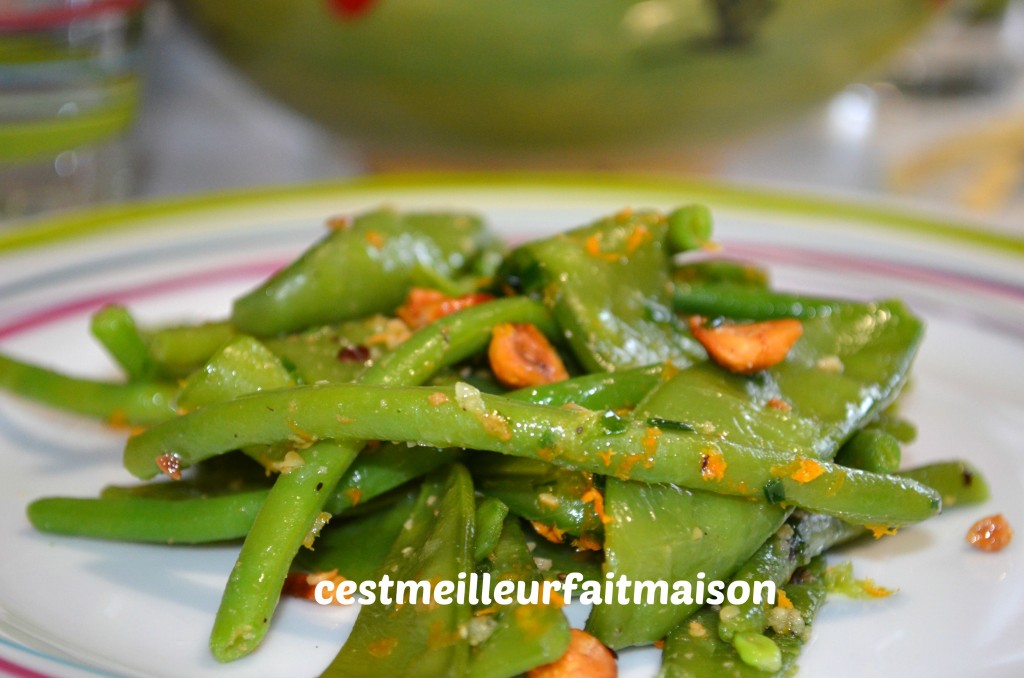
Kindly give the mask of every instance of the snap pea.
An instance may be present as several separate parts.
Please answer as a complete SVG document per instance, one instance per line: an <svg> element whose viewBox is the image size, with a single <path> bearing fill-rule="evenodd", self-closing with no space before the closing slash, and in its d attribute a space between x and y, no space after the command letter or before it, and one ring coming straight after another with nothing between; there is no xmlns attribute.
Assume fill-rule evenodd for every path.
<svg viewBox="0 0 1024 678"><path fill-rule="evenodd" d="M94 313L90 322L90 328L93 335L122 368L131 380L147 380L159 376L159 368L150 355L147 343L141 335L133 317L122 305L108 305Z"/></svg>
<svg viewBox="0 0 1024 678"><path fill-rule="evenodd" d="M423 676L462 676L469 661L469 647L464 630L471 614L469 603L444 605L378 603L364 605L344 646L322 675L327 678L340 677ZM391 548L375 579L379 580L385 574L394 581L457 581L459 573L471 572L475 509L471 478L462 466L456 464L433 472L426 478L411 514Z"/></svg>
<svg viewBox="0 0 1024 678"><path fill-rule="evenodd" d="M591 372L606 372L670 360L680 368L703 356L703 352L671 311L669 263L668 224L666 217L658 212L627 210L584 227L518 247L508 256L499 276L504 282L527 293L539 296L552 311L567 342L584 368Z"/></svg>
<svg viewBox="0 0 1024 678"><path fill-rule="evenodd" d="M720 638L718 631L718 615L713 609L705 608L674 629L666 638L659 678L716 678L720 676L734 676L738 678L763 678L789 676L796 670L796 662L803 645L807 642L814 619L825 598L826 592L823 578L824 560L819 556L802 570L799 579L787 585L786 591L804 627L801 632L769 633L762 637L778 650L778 662L776 670L765 671L746 664L734 647Z"/></svg>
<svg viewBox="0 0 1024 678"><path fill-rule="evenodd" d="M556 660L564 654L570 639L569 624L557 603L522 605L514 602L510 605L499 605L497 611L492 608L477 611L477 620L489 623L490 631L485 639L471 647L469 664L465 675L469 678L512 678L539 666ZM517 520L513 518L505 520L496 545L492 552L478 567L479 572L491 574L494 583L504 580L528 583L541 582L543 578L536 565Z"/></svg>
<svg viewBox="0 0 1024 678"><path fill-rule="evenodd" d="M473 551L474 562L479 562L488 556L494 549L498 543L501 536L504 523L509 511L509 507L499 500L492 497L486 497L477 503L475 524L476 528Z"/></svg>
<svg viewBox="0 0 1024 678"><path fill-rule="evenodd" d="M732 575L732 580L752 583L758 581L771 581L780 587L788 581L797 567L807 565L812 558L819 555L832 546L854 539L866 533L865 529L828 516L797 512ZM740 633L761 633L767 626L768 605L764 602L755 604L752 599L744 604L723 606L719 612L718 633L723 640L730 642Z"/></svg>
<svg viewBox="0 0 1024 678"><path fill-rule="evenodd" d="M935 462L934 463L900 471L899 475L916 481L934 489L942 497L943 505L947 507L981 504L989 498L989 486L983 475L969 463L964 461Z"/></svg>
<svg viewBox="0 0 1024 678"><path fill-rule="evenodd" d="M65 411L109 421L120 421L134 425L146 425L165 420L175 415L176 386L158 381L133 381L125 383L113 383L68 376L0 354L0 387L18 395Z"/></svg>
<svg viewBox="0 0 1024 678"><path fill-rule="evenodd" d="M787 522L772 538L765 542L751 558L739 568L732 578L749 582L771 580L780 586L790 578L795 569L833 546L869 534L868 530L831 517L798 512L792 515ZM983 477L974 469L962 462L941 462L899 472L900 476L911 478L931 487L943 497L943 507L977 504L987 499L987 485ZM720 612L719 635L728 642L737 633L751 632L760 633L767 625L767 605L749 601L745 604L724 606Z"/></svg>
<svg viewBox="0 0 1024 678"><path fill-rule="evenodd" d="M335 229L288 266L256 289L236 300L231 315L232 324L242 331L258 336L267 336L302 330L309 327L391 311L401 303L420 268L432 269L442 276L451 277L467 269L493 239L486 231L479 218L461 214L401 214L391 209L380 209L357 216L348 227Z"/></svg>
<svg viewBox="0 0 1024 678"><path fill-rule="evenodd" d="M231 340L212 356L203 368L195 372L185 381L178 399L178 405L186 410L232 399L241 395L290 386L295 383L280 361L261 343L252 337L241 335Z"/></svg>
<svg viewBox="0 0 1024 678"><path fill-rule="evenodd" d="M412 492L404 492L395 501L377 510L349 519L334 521L325 527L317 540L315 550L301 549L294 560L293 566L310 572L327 572L333 570L346 579L358 582L372 579L381 569L387 555L413 510L419 489Z"/></svg>
<svg viewBox="0 0 1024 678"><path fill-rule="evenodd" d="M654 513L651 520L616 521L605 526L606 566L609 572L632 579L694 580L701 567L727 577L778 529L787 512L782 505L809 508L808 498L793 495L822 492L817 498L818 506L851 489L844 485L857 474L901 485L909 480L850 470L828 463L841 442L892 400L902 387L921 333L921 323L897 303L845 306L838 313L804 322L804 334L783 362L750 378L731 374L707 362L692 366L659 387L637 409L637 415L691 423L702 434L690 436L709 446L705 466L708 482L688 483L679 478L653 478L634 473L632 479L672 482L680 486L729 494L722 486L738 483L763 491L762 497L779 506L738 502L726 505L723 498L700 493L687 508L643 500L639 491L627 491L609 480L605 509L611 514ZM610 604L594 609L587 627L611 648L654 642L697 606L650 606L642 610L632 606ZM700 562L701 555L686 552L700 548L685 538L700 522L703 511L723 512L716 525L749 525L736 539L716 545L713 563ZM804 449L807 461L771 464L776 473L756 480L735 475L740 469L732 460L733 445L765 451L756 456L765 461L771 449ZM637 555L640 543L669 545L678 555L659 566L658 561ZM849 504L849 512L836 510L837 506L809 509L857 523L873 523ZM666 459L666 430L658 438L656 467ZM825 357L840 365L840 370L821 367ZM864 496L861 510L875 500ZM935 503L938 497L931 489L925 491ZM821 482L833 472L832 480Z"/></svg>
<svg viewBox="0 0 1024 678"><path fill-rule="evenodd" d="M394 319L379 315L371 317L318 327L281 337L273 337L263 340L267 347L288 366L299 383L311 384L320 381L347 382L356 380L370 362L378 360L388 351L389 332L394 332L394 328L404 329L403 325Z"/></svg>

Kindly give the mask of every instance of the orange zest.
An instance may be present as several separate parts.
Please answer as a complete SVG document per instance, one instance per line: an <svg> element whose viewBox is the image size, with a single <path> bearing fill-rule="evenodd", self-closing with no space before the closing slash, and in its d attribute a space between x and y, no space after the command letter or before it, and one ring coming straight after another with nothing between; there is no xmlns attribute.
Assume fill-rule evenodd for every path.
<svg viewBox="0 0 1024 678"><path fill-rule="evenodd" d="M708 450L701 454L701 475L704 480L714 480L719 481L724 478L727 464L723 456L718 451Z"/></svg>
<svg viewBox="0 0 1024 678"><path fill-rule="evenodd" d="M603 524L607 524L615 520L605 514L604 507L604 498L600 491L591 486L581 497L582 501L586 503L592 503L594 507L595 512Z"/></svg>
<svg viewBox="0 0 1024 678"><path fill-rule="evenodd" d="M790 475L790 478L799 483L806 483L812 481L823 474L825 470L823 466L815 460L807 458L802 458L796 463L797 467Z"/></svg>
<svg viewBox="0 0 1024 678"><path fill-rule="evenodd" d="M544 335L534 325L504 323L494 327L488 351L488 356L491 368L498 380L508 388L522 388L557 382L568 378L568 373L560 357Z"/></svg>
<svg viewBox="0 0 1024 678"><path fill-rule="evenodd" d="M154 460L156 464L161 470L165 474L173 480L181 480L181 464L180 457L175 454L164 454L159 456Z"/></svg>
<svg viewBox="0 0 1024 678"><path fill-rule="evenodd" d="M774 366L782 361L803 332L802 324L796 319L783 319L743 324L725 323L715 327L705 326L704 319L695 315L690 321L690 331L707 351L711 359L720 366L734 373L749 374Z"/></svg>
<svg viewBox="0 0 1024 678"><path fill-rule="evenodd" d="M884 536L892 536L896 535L899 528L876 524L867 524L863 526L871 531L874 538L879 539Z"/></svg>
<svg viewBox="0 0 1024 678"><path fill-rule="evenodd" d="M548 525L537 521L531 521L531 524L536 532L547 540L558 544L563 543L564 531L552 525Z"/></svg>

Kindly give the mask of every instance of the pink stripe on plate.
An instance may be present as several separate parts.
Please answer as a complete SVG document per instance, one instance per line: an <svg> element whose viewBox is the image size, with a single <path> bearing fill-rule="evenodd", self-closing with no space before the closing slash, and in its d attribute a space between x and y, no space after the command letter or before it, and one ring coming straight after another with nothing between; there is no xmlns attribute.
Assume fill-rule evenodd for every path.
<svg viewBox="0 0 1024 678"><path fill-rule="evenodd" d="M846 255L807 249L756 244L743 244L725 243L727 254L773 263L796 264L806 267L826 270L843 269L883 275L961 290L974 290L1011 298L1019 301L1024 299L1024 286L989 278L937 268L887 260L871 259L856 255Z"/></svg>
<svg viewBox="0 0 1024 678"><path fill-rule="evenodd" d="M18 678L50 678L50 674L44 674L20 665L14 663L0 657L0 673Z"/></svg>
<svg viewBox="0 0 1024 678"><path fill-rule="evenodd" d="M106 292L62 303L8 322L0 327L0 340L80 313L89 312L109 304L154 296L235 279L255 278L262 279L279 269L285 262L275 260L255 262L222 268L161 280L116 292Z"/></svg>

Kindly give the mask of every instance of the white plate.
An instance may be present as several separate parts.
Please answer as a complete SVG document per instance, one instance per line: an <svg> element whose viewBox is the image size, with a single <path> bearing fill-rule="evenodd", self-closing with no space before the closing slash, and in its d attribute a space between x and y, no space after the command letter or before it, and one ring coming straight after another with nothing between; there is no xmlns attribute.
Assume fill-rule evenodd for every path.
<svg viewBox="0 0 1024 678"><path fill-rule="evenodd" d="M578 177L574 178L475 180L423 178L382 180L126 207L65 218L0 238L0 351L80 374L112 377L115 370L88 335L88 313L107 301L127 302L145 323L223 317L231 299L308 245L321 231L324 216L391 203L403 208L456 207L482 211L501 232L518 239L572 226L627 205L663 207L699 200L712 205L725 251L770 265L781 287L857 297L902 297L928 320L929 328L905 411L919 424L920 438L905 454L910 465L954 457L970 458L991 482L993 499L985 506L954 511L893 537L847 550L859 574L901 591L890 599L872 602L832 600L822 613L801 662L803 675L1024 676L1024 582L1018 541L999 554L978 553L963 543L966 528L980 516L999 511L1024 530L1024 241L976 233L958 225L858 204L842 204L682 182ZM104 484L132 480L120 466L123 434L0 394L0 675L314 676L333 658L351 623L353 613L286 599L263 647L250 658L218 666L207 651L207 636L236 547L177 548L101 542L37 534L25 519L25 504L42 495L94 496ZM647 650L622 654L623 675L648 676L657 671L657 652Z"/></svg>

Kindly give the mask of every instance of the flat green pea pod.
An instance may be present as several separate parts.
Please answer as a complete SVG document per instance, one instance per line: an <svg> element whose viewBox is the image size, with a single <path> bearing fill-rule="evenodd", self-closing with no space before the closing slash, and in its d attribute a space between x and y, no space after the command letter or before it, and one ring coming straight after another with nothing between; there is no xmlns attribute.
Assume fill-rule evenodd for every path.
<svg viewBox="0 0 1024 678"><path fill-rule="evenodd" d="M704 353L670 310L671 286L669 260L674 246L669 241L669 220L659 212L627 210L587 226L519 247L507 258L501 274L505 282L530 294L539 295L550 309L578 360L589 372L605 372L669 361L681 366L701 358Z"/></svg>
<svg viewBox="0 0 1024 678"><path fill-rule="evenodd" d="M796 493L819 492L837 497L853 474L828 480L827 463L843 440L888 404L902 388L921 335L921 322L895 302L875 305L846 305L837 313L804 322L804 334L784 362L750 377L732 374L709 363L694 365L659 387L637 410L637 416L650 415L651 421L686 422L698 433L706 451L704 488L711 491L752 481L733 475L741 469L729 450L734 444L762 450L806 449L806 462L774 465L775 471L761 486L768 501L806 506L805 499L795 500ZM612 522L605 526L606 570L633 579L694 580L700 570L725 578L742 564L779 528L788 512L780 506L737 502L699 492L686 508L646 496L643 491L609 479L605 504ZM656 641L697 606L629 606L613 604L594 608L587 629L612 648ZM696 528L703 529L700 516L704 511L718 514L715 530L737 533L714 548L714 562L706 562L702 545L684 537ZM634 467L660 463L667 426L652 427L652 446L657 443L657 455L636 458ZM639 548L643 544L663 544L674 555L660 563ZM858 522L869 522L831 511L814 510ZM857 511L872 506L879 495L858 504ZM615 519L620 514L633 521Z"/></svg>
<svg viewBox="0 0 1024 678"><path fill-rule="evenodd" d="M403 605L378 601L364 605L343 648L322 675L327 678L344 677L420 676L424 678L463 675L469 661L469 645L466 631L471 612L469 603L426 605L406 599ZM393 581L420 581L437 591L432 581L458 581L458 574L472 571L475 509L471 479L467 471L457 464L432 473L425 481L411 513L375 577L379 580L386 574ZM418 588L419 597L425 594Z"/></svg>
<svg viewBox="0 0 1024 678"><path fill-rule="evenodd" d="M380 315L313 328L299 333L265 339L264 343L291 371L299 383L310 384L323 381L336 382L348 382L356 380L370 362L379 360L389 351L388 343L400 340L408 334L408 329L398 320Z"/></svg>
<svg viewBox="0 0 1024 678"><path fill-rule="evenodd" d="M773 621L774 628L763 635L750 633L743 635L739 650L731 644L721 639L718 628L718 614L712 609L703 609L675 628L666 638L659 678L717 678L721 676L735 676L739 678L779 678L793 675L800 652L809 638L814 619L825 599L824 560L819 556L797 574L784 591L794 607Z"/></svg>
<svg viewBox="0 0 1024 678"><path fill-rule="evenodd" d="M403 491L400 496L377 509L346 520L333 521L322 530L314 550L302 549L296 556L293 567L312 572L327 572L335 570L346 579L358 582L371 579L380 572L387 556L413 510L418 492Z"/></svg>
<svg viewBox="0 0 1024 678"><path fill-rule="evenodd" d="M555 661L565 653L570 639L569 624L557 603L543 604L540 591L543 580L525 540L518 522L515 518L505 521L496 546L479 567L480 574L488 573L493 579L492 584L505 580L521 585L538 587L537 603L500 605L496 612L490 606L478 611L469 624L469 639L472 648L466 678L511 678L526 672L535 667Z"/></svg>
<svg viewBox="0 0 1024 678"><path fill-rule="evenodd" d="M419 270L428 269L450 278L469 268L493 240L478 217L461 214L400 214L390 209L381 209L357 216L349 225L336 228L287 267L256 289L235 301L230 321L240 330L260 337L298 331L314 326L388 312L402 303Z"/></svg>
<svg viewBox="0 0 1024 678"><path fill-rule="evenodd" d="M73 377L0 354L0 387L10 392L64 411L87 416L110 422L121 422L133 425L148 425L168 419L176 415L177 386L159 381L132 381L125 383L116 383Z"/></svg>
<svg viewBox="0 0 1024 678"><path fill-rule="evenodd" d="M961 461L948 461L938 462L900 471L898 475L912 479L934 489L942 497L943 507L966 506L976 505L989 500L989 486L983 475L977 469L967 462Z"/></svg>
<svg viewBox="0 0 1024 678"><path fill-rule="evenodd" d="M178 406L189 410L207 405L232 399L241 395L291 386L295 383L279 359L261 343L252 337L241 335L231 340L216 353L201 370L194 373L185 381L178 399Z"/></svg>
<svg viewBox="0 0 1024 678"><path fill-rule="evenodd" d="M827 516L795 512L780 529L757 550L731 577L732 581L744 581L751 585L755 582L771 581L780 587L788 581L798 567L806 565L814 558L833 546L852 540L867 533L867 529ZM757 603L752 598L745 603L724 605L720 610L718 632L723 641L732 642L738 636L745 633L761 634L768 625L769 605L764 602Z"/></svg>

